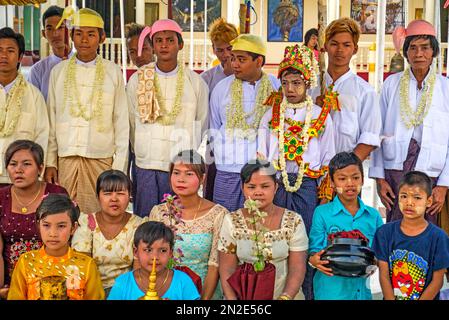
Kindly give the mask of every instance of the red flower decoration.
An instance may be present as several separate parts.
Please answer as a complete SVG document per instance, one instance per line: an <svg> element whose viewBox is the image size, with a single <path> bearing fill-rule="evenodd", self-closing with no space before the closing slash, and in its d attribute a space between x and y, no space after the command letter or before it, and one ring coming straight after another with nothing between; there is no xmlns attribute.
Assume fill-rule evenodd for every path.
<svg viewBox="0 0 449 320"><path fill-rule="evenodd" d="M302 127L300 126L295 125L290 127L289 128L288 130L295 134L297 134L302 131Z"/></svg>
<svg viewBox="0 0 449 320"><path fill-rule="evenodd" d="M338 238L342 238L359 239L369 242L365 235L359 230L355 229L356 230L338 232L332 233L328 235L328 241L331 242L332 242L333 239Z"/></svg>

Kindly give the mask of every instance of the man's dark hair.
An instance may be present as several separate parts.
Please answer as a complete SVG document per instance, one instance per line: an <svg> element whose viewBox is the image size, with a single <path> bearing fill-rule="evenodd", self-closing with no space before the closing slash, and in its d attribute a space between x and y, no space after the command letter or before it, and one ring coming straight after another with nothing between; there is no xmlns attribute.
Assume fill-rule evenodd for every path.
<svg viewBox="0 0 449 320"><path fill-rule="evenodd" d="M11 39L15 40L18 46L19 52L19 57L24 54L25 50L25 41L23 35L19 33L17 33L12 29L8 27L3 27L5 28L0 29L0 39Z"/></svg>
<svg viewBox="0 0 449 320"><path fill-rule="evenodd" d="M409 48L412 41L419 39L426 39L430 40L430 44L432 48L433 52L432 58L433 56L433 58L437 57L440 51L439 46L438 40L433 36L431 35L418 35L414 36L410 36L406 37L403 46L403 51L404 57L408 60L407 52Z"/></svg>
<svg viewBox="0 0 449 320"><path fill-rule="evenodd" d="M399 184L398 190L401 191L400 190L404 185L411 186L416 186L420 187L423 191L425 191L428 197L430 197L432 193L432 189L433 183L431 178L426 174L422 172L418 171L410 171L403 176Z"/></svg>
<svg viewBox="0 0 449 320"><path fill-rule="evenodd" d="M336 171L340 169L343 169L351 165L356 165L359 169L362 176L363 178L363 166L362 162L355 153L351 152L342 152L338 153L330 160L329 165L329 172L331 180L333 180L333 177Z"/></svg>
<svg viewBox="0 0 449 320"><path fill-rule="evenodd" d="M44 30L45 28L45 23L46 19L47 19L54 16L62 17L64 9L58 6L54 5L51 5L43 14L42 19L42 23Z"/></svg>
<svg viewBox="0 0 449 320"><path fill-rule="evenodd" d="M248 53L252 58L253 61L257 59L259 56L262 57L262 66L266 65L265 64L265 56L255 53L251 52L248 52Z"/></svg>

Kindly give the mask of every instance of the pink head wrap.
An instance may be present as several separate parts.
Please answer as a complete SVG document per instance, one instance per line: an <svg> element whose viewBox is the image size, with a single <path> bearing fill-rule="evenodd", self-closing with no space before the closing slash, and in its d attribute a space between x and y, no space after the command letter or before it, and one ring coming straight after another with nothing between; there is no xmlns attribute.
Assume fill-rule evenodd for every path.
<svg viewBox="0 0 449 320"><path fill-rule="evenodd" d="M396 27L392 34L394 47L397 53L399 53L402 47L406 37L410 36L423 35L427 35L436 36L436 31L432 24L424 20L413 20L408 24L407 28L401 27L403 26Z"/></svg>
<svg viewBox="0 0 449 320"><path fill-rule="evenodd" d="M180 26L174 20L168 19L160 19L162 20L157 20L152 26L151 34L150 37L152 38L157 32L164 31L173 31L182 34L182 30Z"/></svg>
<svg viewBox="0 0 449 320"><path fill-rule="evenodd" d="M142 55L141 54L144 41L145 37L149 34L151 39L155 33L162 31L173 31L179 33L180 35L182 34L182 30L180 26L174 20L168 19L160 19L162 20L157 20L152 26L151 28L147 26L142 32L140 36L139 35L138 48L138 56Z"/></svg>
<svg viewBox="0 0 449 320"><path fill-rule="evenodd" d="M151 27L148 26L147 25L141 33L138 40L138 56L140 57L142 53L143 44L145 39L151 32Z"/></svg>

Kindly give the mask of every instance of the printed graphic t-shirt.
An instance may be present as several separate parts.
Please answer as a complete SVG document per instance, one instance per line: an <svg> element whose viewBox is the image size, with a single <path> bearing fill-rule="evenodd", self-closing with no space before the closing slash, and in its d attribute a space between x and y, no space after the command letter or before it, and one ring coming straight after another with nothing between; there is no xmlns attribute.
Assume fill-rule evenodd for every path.
<svg viewBox="0 0 449 320"><path fill-rule="evenodd" d="M416 236L408 236L404 234L400 228L401 219L381 226L376 232L372 246L377 259L388 262L393 290L397 300L418 300L432 280L433 272L449 267L449 239L442 229L430 223L422 233ZM439 300L439 294L434 298Z"/></svg>

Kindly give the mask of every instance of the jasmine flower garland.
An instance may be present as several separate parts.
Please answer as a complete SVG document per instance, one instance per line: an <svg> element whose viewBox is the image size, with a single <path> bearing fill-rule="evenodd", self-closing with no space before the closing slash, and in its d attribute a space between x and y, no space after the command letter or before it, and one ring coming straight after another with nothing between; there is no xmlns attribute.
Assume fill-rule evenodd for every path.
<svg viewBox="0 0 449 320"><path fill-rule="evenodd" d="M87 121L97 118L98 126L97 130L100 132L105 131L102 123L103 109L103 89L105 72L102 58L97 55L95 62L95 75L94 82L89 100L87 106L80 102L80 97L81 95L78 89L76 70L76 55L73 55L70 59L68 65L67 74L64 83L64 105L70 105L70 115L76 118L80 117ZM89 116L88 109L88 105L93 106ZM97 94L96 104L94 98Z"/></svg>
<svg viewBox="0 0 449 320"><path fill-rule="evenodd" d="M18 120L21 114L21 109L23 101L23 95L27 84L22 74L19 71L15 82L9 93L5 104L0 107L0 137L6 137L11 135L14 131L18 122Z"/></svg>
<svg viewBox="0 0 449 320"><path fill-rule="evenodd" d="M410 70L409 67L405 70L400 80L400 113L402 121L407 129L421 125L429 110L431 105L434 88L435 87L436 73L431 66L430 74L429 78L424 87L423 93L420 100L415 112L414 112L410 106L409 99Z"/></svg>
<svg viewBox="0 0 449 320"><path fill-rule="evenodd" d="M288 179L288 174L286 170L285 147L285 133L284 129L285 121L285 113L287 108L291 108L296 109L306 107L306 112L304 126L298 139L296 147L302 142L302 155L307 151L310 138L310 134L309 130L311 123L313 102L310 96L306 96L306 100L298 104L290 104L284 99L280 106L280 119L278 139L279 141L279 166L286 191L291 192L296 192L301 186L304 174L305 163L301 158L296 181L294 186L290 186Z"/></svg>
<svg viewBox="0 0 449 320"><path fill-rule="evenodd" d="M257 91L255 106L249 113L244 113L243 102L243 81L239 79L234 80L231 86L231 103L226 108L226 133L231 136L235 134L241 138L244 139L254 140L261 120L264 114L270 107L263 104L265 100L271 93L273 91L271 83L266 73L262 73L262 76L259 87ZM248 123L247 119L254 115L253 123Z"/></svg>
<svg viewBox="0 0 449 320"><path fill-rule="evenodd" d="M177 117L182 110L181 105L181 100L183 95L184 89L184 68L182 63L178 63L178 69L176 83L176 93L173 106L171 112L167 114L167 111L165 103L165 98L162 96L157 72L155 72L154 77L154 84L155 88L156 98L159 104L161 112L161 116L158 117L156 121L163 125L171 125L175 123Z"/></svg>

